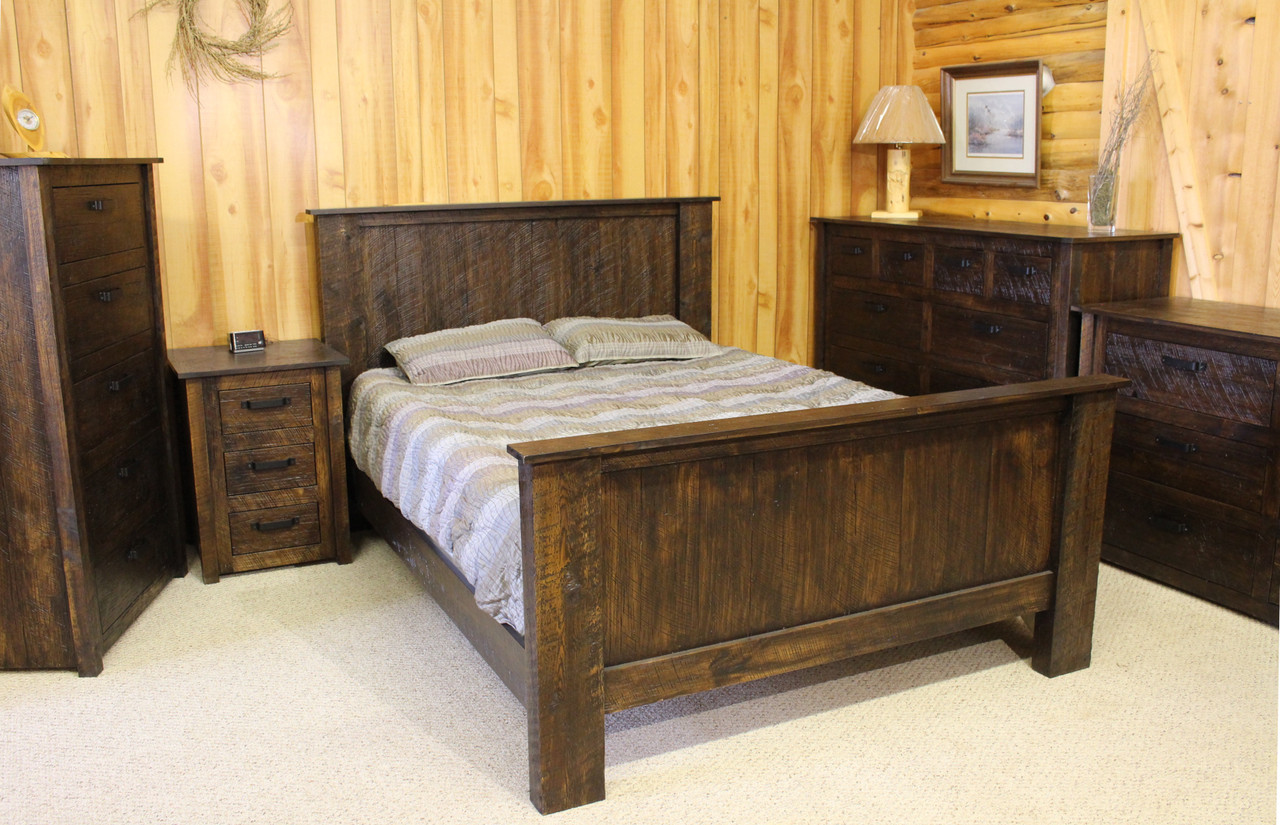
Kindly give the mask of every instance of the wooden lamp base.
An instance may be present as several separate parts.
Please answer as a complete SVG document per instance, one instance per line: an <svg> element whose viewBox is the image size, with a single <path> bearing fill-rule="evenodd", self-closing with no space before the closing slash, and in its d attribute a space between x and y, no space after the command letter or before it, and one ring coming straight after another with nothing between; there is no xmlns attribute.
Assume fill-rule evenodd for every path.
<svg viewBox="0 0 1280 825"><path fill-rule="evenodd" d="M911 165L910 156L910 149L899 146L889 146L886 150L886 209L872 212L871 217L877 219L915 220L921 218L921 211L908 209Z"/></svg>

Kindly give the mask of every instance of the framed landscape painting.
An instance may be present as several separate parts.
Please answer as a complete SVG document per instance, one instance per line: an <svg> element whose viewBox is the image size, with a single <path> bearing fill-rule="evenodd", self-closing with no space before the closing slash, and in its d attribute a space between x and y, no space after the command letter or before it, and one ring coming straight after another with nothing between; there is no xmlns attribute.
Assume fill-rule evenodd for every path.
<svg viewBox="0 0 1280 825"><path fill-rule="evenodd" d="M941 69L941 124L947 141L942 152L942 178L943 182L1034 187L1039 186L1041 63L1038 59L949 67Z"/></svg>

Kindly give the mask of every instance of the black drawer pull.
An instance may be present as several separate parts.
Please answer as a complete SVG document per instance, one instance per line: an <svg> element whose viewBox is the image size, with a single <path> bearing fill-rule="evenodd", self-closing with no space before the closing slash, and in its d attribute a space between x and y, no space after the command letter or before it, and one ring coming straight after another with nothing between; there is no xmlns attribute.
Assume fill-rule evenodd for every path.
<svg viewBox="0 0 1280 825"><path fill-rule="evenodd" d="M263 532L278 531L292 528L300 522L299 516L290 518L269 522L253 522L252 527L256 530Z"/></svg>
<svg viewBox="0 0 1280 825"><path fill-rule="evenodd" d="M262 461L249 461L247 465L251 471L266 471L282 469L289 467L294 466L296 462L295 458L290 457L285 459Z"/></svg>
<svg viewBox="0 0 1280 825"><path fill-rule="evenodd" d="M1198 452L1198 445L1194 443L1181 442L1162 436L1155 436L1155 442L1160 446L1165 447L1178 452L1189 454Z"/></svg>
<svg viewBox="0 0 1280 825"><path fill-rule="evenodd" d="M973 324L973 329L977 332L987 335L996 335L1002 332L1003 328L1002 325L989 323L976 320Z"/></svg>
<svg viewBox="0 0 1280 825"><path fill-rule="evenodd" d="M1150 515L1147 520L1153 527L1164 532L1180 535L1186 534L1190 532L1190 526L1184 522L1163 516L1157 515Z"/></svg>
<svg viewBox="0 0 1280 825"><path fill-rule="evenodd" d="M141 541L135 541L126 552L126 559L131 562L139 560L141 556L141 551L145 546L145 542Z"/></svg>
<svg viewBox="0 0 1280 825"><path fill-rule="evenodd" d="M1024 275L1029 277L1034 276L1038 274L1037 267L1029 265L1025 267Z"/></svg>
<svg viewBox="0 0 1280 825"><path fill-rule="evenodd" d="M112 200L106 199L94 199L86 202L86 207L88 211L101 212L106 212Z"/></svg>
<svg viewBox="0 0 1280 825"><path fill-rule="evenodd" d="M107 387L108 391L114 393L120 392L125 386L133 380L133 376L130 374L126 374L118 378L110 381L109 380Z"/></svg>
<svg viewBox="0 0 1280 825"><path fill-rule="evenodd" d="M134 458L126 461L117 466L116 474L119 479L130 479L133 475L133 471L139 463L138 459Z"/></svg>
<svg viewBox="0 0 1280 825"><path fill-rule="evenodd" d="M902 261L907 262L914 260L914 253L908 251L904 251L901 257Z"/></svg>
<svg viewBox="0 0 1280 825"><path fill-rule="evenodd" d="M864 251L863 247L859 246L854 246L850 254L857 255L863 255Z"/></svg>
<svg viewBox="0 0 1280 825"><path fill-rule="evenodd" d="M888 308L884 303L871 301L867 301L866 304L868 311L878 314L887 312Z"/></svg>
<svg viewBox="0 0 1280 825"><path fill-rule="evenodd" d="M869 372L873 374L880 375L884 374L886 371L885 365L880 363L871 363L866 365Z"/></svg>
<svg viewBox="0 0 1280 825"><path fill-rule="evenodd" d="M98 291L96 296L99 301L103 303L111 303L114 298L114 293L119 292L119 287L110 288Z"/></svg>
<svg viewBox="0 0 1280 825"><path fill-rule="evenodd" d="M282 397L277 399L255 400L249 400L243 401L241 405L243 409L254 410L271 409L285 407L291 404L291 397Z"/></svg>
<svg viewBox="0 0 1280 825"><path fill-rule="evenodd" d="M973 264L972 259L964 258L959 261L959 268L965 269L972 268Z"/></svg>
<svg viewBox="0 0 1280 825"><path fill-rule="evenodd" d="M1176 370L1191 372L1202 372L1207 370L1207 363L1202 361L1197 361L1178 358L1166 355L1162 357L1162 363L1166 366Z"/></svg>

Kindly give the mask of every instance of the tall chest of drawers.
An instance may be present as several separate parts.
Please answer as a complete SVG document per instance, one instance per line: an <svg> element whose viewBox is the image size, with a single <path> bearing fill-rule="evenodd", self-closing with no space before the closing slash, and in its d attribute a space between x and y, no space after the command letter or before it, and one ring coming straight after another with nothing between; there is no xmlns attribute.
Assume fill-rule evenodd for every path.
<svg viewBox="0 0 1280 825"><path fill-rule="evenodd" d="M7 668L75 668L84 676L101 672L103 654L172 577L185 571L165 366L163 319L157 273L151 160L14 159L0 161L0 430L0 666Z"/></svg>
<svg viewBox="0 0 1280 825"><path fill-rule="evenodd" d="M1132 380L1118 398L1102 555L1103 559L1275 624L1280 580L1280 316L1280 310L1179 298L1085 305L1081 372L1115 374Z"/></svg>
<svg viewBox="0 0 1280 825"><path fill-rule="evenodd" d="M817 233L816 361L819 366L864 382L909 395L1074 375L1078 357L1079 320L1070 308L1081 301L1109 301L1166 295L1175 233L1119 232L1113 235L1091 234L1084 228L950 218L923 218L917 221L891 221L857 218L815 218Z"/></svg>

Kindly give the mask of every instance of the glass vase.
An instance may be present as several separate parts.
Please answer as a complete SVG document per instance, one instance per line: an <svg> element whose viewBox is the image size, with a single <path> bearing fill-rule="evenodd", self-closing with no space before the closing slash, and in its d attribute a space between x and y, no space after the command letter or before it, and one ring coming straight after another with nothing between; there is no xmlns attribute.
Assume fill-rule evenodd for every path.
<svg viewBox="0 0 1280 825"><path fill-rule="evenodd" d="M1091 232L1114 234L1116 223L1116 179L1114 173L1098 173L1089 176L1087 223Z"/></svg>

